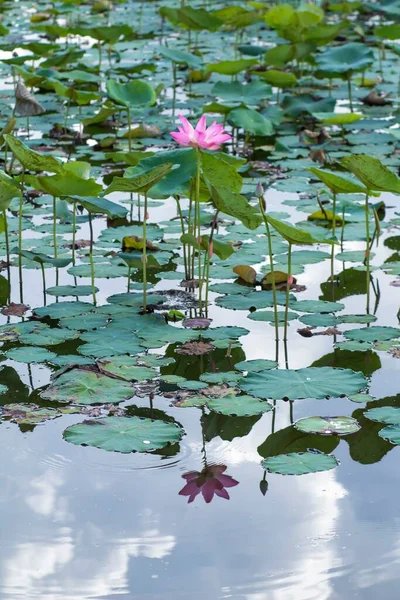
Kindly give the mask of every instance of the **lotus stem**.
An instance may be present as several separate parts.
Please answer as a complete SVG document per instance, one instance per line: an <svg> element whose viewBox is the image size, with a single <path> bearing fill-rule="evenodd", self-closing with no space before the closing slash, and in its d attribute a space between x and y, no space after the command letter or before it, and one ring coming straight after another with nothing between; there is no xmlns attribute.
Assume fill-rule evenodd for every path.
<svg viewBox="0 0 400 600"><path fill-rule="evenodd" d="M172 65L173 83L173 89L172 108L172 117L176 116L175 115L176 101L176 88L177 82L176 65L173 61Z"/></svg>
<svg viewBox="0 0 400 600"><path fill-rule="evenodd" d="M180 203L179 195L175 195L177 196L174 196L177 204L177 208L181 226L182 235L186 234L185 233L185 229L183 215ZM188 274L187 253L187 247L185 243L183 243L183 254L184 262L185 274L185 278L187 279L189 278Z"/></svg>
<svg viewBox="0 0 400 600"><path fill-rule="evenodd" d="M291 274L291 259L292 245L289 241L288 258L288 269L287 278L286 293L285 310L284 337L285 342L287 340L288 318L289 298Z"/></svg>
<svg viewBox="0 0 400 600"><path fill-rule="evenodd" d="M25 170L24 168L22 173L21 188L21 192L19 204L18 227L18 245L20 252L22 249L22 220L23 204L24 186L24 182ZM23 287L22 264L22 256L23 255L19 254L19 277L20 295L20 299L21 305L23 302Z"/></svg>
<svg viewBox="0 0 400 600"><path fill-rule="evenodd" d="M268 243L268 252L270 264L270 269L272 281L272 289L274 308L275 338L277 342L279 339L279 322L277 306L276 285L274 271L273 258L272 241L271 234L268 221L266 220L263 199L260 195L259 200L260 210L263 218L266 230L267 237Z"/></svg>
<svg viewBox="0 0 400 600"><path fill-rule="evenodd" d="M334 237L336 233L336 194L337 193L333 192L332 216L332 233ZM335 250L335 246L336 245L332 244L331 251L331 281L333 284L334 276L334 268Z"/></svg>
<svg viewBox="0 0 400 600"><path fill-rule="evenodd" d="M144 313L146 313L147 305L147 211L148 201L147 190L144 195L144 207L143 230L143 254L142 258L143 268L143 307Z"/></svg>
<svg viewBox="0 0 400 600"><path fill-rule="evenodd" d="M72 243L72 261L73 265L75 265L76 257L76 247L75 249L76 243L76 216L77 206L75 201L73 204L73 222Z"/></svg>
<svg viewBox="0 0 400 600"><path fill-rule="evenodd" d="M212 251L213 237L217 222L219 210L217 210L213 218L210 235L209 237L208 250L206 254L206 270L205 275L206 285L205 300L205 304L206 314L208 311L208 302L209 284L209 280L210 260L212 255Z"/></svg>
<svg viewBox="0 0 400 600"><path fill-rule="evenodd" d="M352 92L351 81L351 77L349 76L347 80L348 90L348 95L350 107L350 111L353 112Z"/></svg>
<svg viewBox="0 0 400 600"><path fill-rule="evenodd" d="M93 232L92 217L90 211L89 214L89 219L90 241L90 250L89 254L91 274L91 284L92 290L93 304L96 305L97 303L96 297L95 280L95 274L93 256L93 248L94 242L93 237Z"/></svg>
<svg viewBox="0 0 400 600"><path fill-rule="evenodd" d="M366 302L366 313L369 314L370 310L370 253L369 240L370 236L369 225L369 207L368 200L369 196L367 192L365 199L365 215L366 237L366 297L367 295Z"/></svg>
<svg viewBox="0 0 400 600"><path fill-rule="evenodd" d="M131 273L131 267L128 267L128 274L127 289L127 293L130 293L130 289Z"/></svg>
<svg viewBox="0 0 400 600"><path fill-rule="evenodd" d="M200 211L200 175L201 157L199 149L196 149L197 166L196 179L196 185L195 208L196 219L197 225L197 237L200 245L201 234ZM201 266L201 250L199 247L198 254L198 262L199 290L199 310L201 314L202 308L202 289ZM196 225L195 230L196 232Z"/></svg>
<svg viewBox="0 0 400 600"><path fill-rule="evenodd" d="M57 197L53 196L53 238L54 254L54 258L57 258L57 227L56 216L57 218L56 209L56 198Z"/></svg>
<svg viewBox="0 0 400 600"><path fill-rule="evenodd" d="M129 105L127 108L128 130L128 144L129 152L133 151L132 150L131 130L131 111Z"/></svg>

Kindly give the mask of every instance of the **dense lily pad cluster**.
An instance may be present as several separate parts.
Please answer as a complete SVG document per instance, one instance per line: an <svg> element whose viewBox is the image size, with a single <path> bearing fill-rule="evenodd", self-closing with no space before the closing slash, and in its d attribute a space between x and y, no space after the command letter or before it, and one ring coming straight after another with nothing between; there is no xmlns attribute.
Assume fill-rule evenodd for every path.
<svg viewBox="0 0 400 600"><path fill-rule="evenodd" d="M381 365L379 353L393 364L400 356L400 330L396 303L390 302L391 315L378 312L389 283L394 295L400 284L400 250L398 94L399 16L394 3L277 4L253 2L210 6L143 2L135 27L125 22L133 2L63 0L26 12L6 0L0 29L4 56L0 66L9 94L1 99L0 242L2 251L0 297L4 321L0 328L1 358L8 363L0 368L0 419L27 428L67 415L77 420L63 431L66 442L117 452L177 453L186 431L178 421L184 408L200 414L204 446L210 421L218 423L217 433L224 439L248 434L256 420L272 418L272 433L257 450L268 473L302 474L332 469L339 463L331 453L342 435L360 461L370 456L362 435L377 423L376 437L399 445L399 401L368 395L369 378ZM293 402L327 398L333 414L338 397L369 405L350 416L309 416L294 422ZM221 467L216 474L205 464L203 470L188 475L190 502L202 490L206 500L216 494L226 498ZM300 334L304 355L315 346L309 338L323 336L330 353L302 368L289 368L291 347ZM275 412L281 409L280 401L290 403L290 426L275 432ZM12 365L27 365L30 387L22 385ZM39 388L34 383L35 368L48 373L48 384ZM247 358L243 349L248 339L260 353ZM307 287L318 281L321 292L309 295ZM153 409L153 399L163 402L164 410ZM380 26L370 17L379 12Z"/></svg>

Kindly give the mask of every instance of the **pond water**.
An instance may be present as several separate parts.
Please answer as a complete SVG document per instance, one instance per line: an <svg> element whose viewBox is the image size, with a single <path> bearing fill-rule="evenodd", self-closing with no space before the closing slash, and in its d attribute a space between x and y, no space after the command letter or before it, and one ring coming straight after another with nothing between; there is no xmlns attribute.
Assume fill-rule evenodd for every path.
<svg viewBox="0 0 400 600"><path fill-rule="evenodd" d="M338 26L347 13L364 28L364 38L348 20L326 46L317 42L305 57L276 65L262 53L253 65L236 62L290 42L291 34L278 25L285 5L272 25L270 7L255 3L196 5L178 15L168 2L55 2L50 4L4 1L0 110L5 124L13 114L15 83L25 83L25 105L17 109L12 138L1 149L3 172L0 181L0 202L10 199L5 211L11 264L1 263L0 386L0 600L178 599L287 600L393 600L398 597L400 552L399 469L400 420L399 319L400 234L398 137L398 56L391 46L394 33L377 31L377 5L331 8L292 8L291 19L306 11L308 29ZM224 155L201 150L201 203L189 190L196 178L196 153L169 154L178 147L168 133L176 129L178 112L195 124L203 112L212 114L234 138L223 147ZM207 306L199 307L199 291L179 285L187 275L176 194L180 197L185 227L191 227L190 203L199 204L202 234L213 241ZM142 311L144 195L118 188L117 177L143 175L158 162L175 165L149 192L147 225L148 255L157 258L156 268L147 268L147 314ZM285 276L278 294L279 339L276 343L272 287L261 290L260 281L271 269L266 231L255 189L260 181L271 233L274 268ZM332 172L369 192L366 233L365 194L324 187L324 174ZM126 106L132 106L131 124L151 127L128 144ZM27 148L61 160L36 169ZM236 278L237 265L253 266L257 286ZM373 90L390 93L390 102L372 104L361 100ZM114 91L107 82L126 83L140 79L148 88ZM328 54L352 44L349 71L339 69L346 59ZM291 237L300 231L313 237L308 245L294 243L290 266ZM241 211L220 199L224 189L246 207ZM389 2L379 25L400 19ZM60 197L54 205L49 178L60 177ZM4 215L0 240L2 261L8 257ZM249 72L256 65L274 72L270 81ZM369 155L359 170L340 159ZM66 170L77 161L90 162L91 172ZM133 240L132 265L121 248ZM276 72L295 78L286 88ZM107 111L99 123L88 123L101 109ZM245 11L252 13L245 25L236 20ZM139 106L138 95L158 92ZM203 329L193 328L188 319L200 318ZM350 107L347 82L350 71L353 87ZM61 286L86 286L75 294ZM282 317L288 308L287 341ZM266 87L248 92L254 80ZM73 240L85 240L71 254ZM200 253L207 267L207 244ZM215 209L220 222L214 234ZM310 40L301 28L301 43ZM139 423L133 434L128 423Z"/></svg>

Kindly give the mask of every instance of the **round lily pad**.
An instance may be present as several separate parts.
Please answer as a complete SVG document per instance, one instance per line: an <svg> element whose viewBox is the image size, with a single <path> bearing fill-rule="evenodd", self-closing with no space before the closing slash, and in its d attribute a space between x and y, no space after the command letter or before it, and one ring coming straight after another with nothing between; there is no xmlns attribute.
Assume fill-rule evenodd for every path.
<svg viewBox="0 0 400 600"><path fill-rule="evenodd" d="M137 365L136 358L125 356L112 356L103 358L97 363L101 371L114 375L126 381L144 381L153 379L157 376L157 372L155 369Z"/></svg>
<svg viewBox="0 0 400 600"><path fill-rule="evenodd" d="M381 326L373 326L350 330L345 332L344 335L348 340L352 340L362 342L372 342L389 340L397 338L400 336L400 328L389 327Z"/></svg>
<svg viewBox="0 0 400 600"><path fill-rule="evenodd" d="M273 406L264 400L257 399L251 396L230 394L219 398L207 399L207 406L214 411L225 415L244 416L251 416L265 413L272 410Z"/></svg>
<svg viewBox="0 0 400 600"><path fill-rule="evenodd" d="M254 360L241 361L235 364L235 368L241 371L258 372L266 370L275 368L278 366L276 362L271 360L263 359L252 359Z"/></svg>
<svg viewBox="0 0 400 600"><path fill-rule="evenodd" d="M123 381L90 371L81 369L74 369L62 374L45 390L40 394L42 398L53 401L62 402L70 402L78 404L92 404L117 403L132 397L135 393L130 383Z"/></svg>
<svg viewBox="0 0 400 600"><path fill-rule="evenodd" d="M293 303L292 301L289 306L297 311L313 313L325 313L336 312L344 309L344 305L342 303L326 301L318 300L300 300Z"/></svg>
<svg viewBox="0 0 400 600"><path fill-rule="evenodd" d="M46 293L57 297L76 296L87 296L92 295L93 291L91 285L79 285L75 286L71 285L66 285L62 286L56 286L47 288ZM96 287L95 290L97 292L100 290Z"/></svg>
<svg viewBox="0 0 400 600"><path fill-rule="evenodd" d="M51 361L56 358L56 354L43 348L34 346L29 346L27 347L19 347L11 349L6 352L6 357L19 362L28 364L33 363L42 363L47 361Z"/></svg>
<svg viewBox="0 0 400 600"><path fill-rule="evenodd" d="M69 427L64 431L63 436L66 441L78 445L93 446L100 449L124 453L153 451L164 447L169 444L179 442L184 432L177 424L160 421L154 421L148 418L130 417L113 417L89 420Z"/></svg>
<svg viewBox="0 0 400 600"><path fill-rule="evenodd" d="M328 417L321 417L318 416L314 417L308 417L300 419L293 424L298 430L308 434L335 435L348 435L354 433L360 429L360 426L354 418L348 416Z"/></svg>
<svg viewBox="0 0 400 600"><path fill-rule="evenodd" d="M365 412L364 415L367 418L373 421L384 423L392 425L400 425L400 408L387 406L383 406L381 407L373 408Z"/></svg>
<svg viewBox="0 0 400 600"><path fill-rule="evenodd" d="M260 398L271 399L288 399L293 400L298 399L313 398L317 399L342 396L351 394L361 391L368 383L362 373L346 369L327 367L309 367L304 369L292 370L275 369L260 373L250 373L239 382L239 387L245 392Z"/></svg>
<svg viewBox="0 0 400 600"><path fill-rule="evenodd" d="M275 320L275 315L274 311L270 310L264 310L260 311L256 311L249 314L248 317L249 319L260 322L268 322L273 323ZM285 320L285 311L278 311L278 323L283 325ZM289 311L287 315L288 321L298 319L298 314Z"/></svg>
<svg viewBox="0 0 400 600"><path fill-rule="evenodd" d="M398 425L390 425L380 430L378 435L384 439L392 443L393 444L400 445L400 426Z"/></svg>
<svg viewBox="0 0 400 600"><path fill-rule="evenodd" d="M262 465L268 472L286 475L299 475L326 471L335 468L338 464L337 459L332 455L328 455L315 450L309 450L305 452L301 452L285 454L269 457L262 461Z"/></svg>

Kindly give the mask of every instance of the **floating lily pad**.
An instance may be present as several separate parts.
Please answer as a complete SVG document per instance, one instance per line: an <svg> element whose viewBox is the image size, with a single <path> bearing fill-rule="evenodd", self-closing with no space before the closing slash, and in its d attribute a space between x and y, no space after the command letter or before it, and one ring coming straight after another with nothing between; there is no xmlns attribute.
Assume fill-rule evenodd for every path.
<svg viewBox="0 0 400 600"><path fill-rule="evenodd" d="M290 307L296 310L301 312L320 313L327 313L336 312L344 309L345 308L343 304L335 302L324 301L318 300L300 300L290 304Z"/></svg>
<svg viewBox="0 0 400 600"><path fill-rule="evenodd" d="M359 394L355 394L348 396L348 399L352 401L352 402L361 403L366 403L371 401L376 400L376 398L366 393L357 393Z"/></svg>
<svg viewBox="0 0 400 600"><path fill-rule="evenodd" d="M332 417L321 417L307 417L296 421L294 425L298 430L308 434L335 435L348 435L354 433L360 429L360 426L354 418L348 416Z"/></svg>
<svg viewBox="0 0 400 600"><path fill-rule="evenodd" d="M15 361L25 363L41 363L53 360L58 355L45 349L40 347L29 346L27 347L20 347L11 349L6 352L6 357Z"/></svg>
<svg viewBox="0 0 400 600"><path fill-rule="evenodd" d="M225 415L244 416L251 416L265 413L272 410L273 406L264 400L257 399L251 396L243 395L229 395L219 398L207 399L207 406L214 411Z"/></svg>
<svg viewBox="0 0 400 600"><path fill-rule="evenodd" d="M352 340L362 342L373 342L389 340L397 338L400 336L400 329L398 328L381 326L371 326L373 327L368 327L350 330L345 332L344 335L348 340Z"/></svg>
<svg viewBox="0 0 400 600"><path fill-rule="evenodd" d="M104 450L124 453L139 452L150 452L180 441L184 432L177 424L160 421L156 421L146 418L134 417L108 417L90 420L68 427L63 434L64 440L77 445L92 446Z"/></svg>
<svg viewBox="0 0 400 600"><path fill-rule="evenodd" d="M364 416L370 420L382 423L399 426L400 424L400 408L396 407L388 406L384 406L380 407L374 408L368 410L364 412Z"/></svg>
<svg viewBox="0 0 400 600"><path fill-rule="evenodd" d="M396 445L400 445L400 426L398 425L390 425L386 427L385 427L379 431L378 435L391 443Z"/></svg>
<svg viewBox="0 0 400 600"><path fill-rule="evenodd" d="M78 404L92 404L117 403L132 397L135 391L129 383L97 373L80 369L73 369L63 374L59 377L46 389L40 394L43 399L65 403L70 402Z"/></svg>
<svg viewBox="0 0 400 600"><path fill-rule="evenodd" d="M268 322L273 323L275 320L275 315L274 311L266 310L259 311L253 312L248 315L248 318L254 321L261 322ZM278 311L278 324L283 325L285 321L285 311ZM297 319L298 317L297 313L294 313L288 310L287 316L287 320L289 321Z"/></svg>
<svg viewBox="0 0 400 600"><path fill-rule="evenodd" d="M268 472L286 475L299 475L326 471L334 468L339 464L336 458L332 455L327 455L316 450L310 451L285 454L269 457L262 461L262 465Z"/></svg>
<svg viewBox="0 0 400 600"><path fill-rule="evenodd" d="M271 360L261 359L254 359L252 360L240 361L234 365L236 369L242 371L255 372L259 372L270 369L274 369L278 366L276 362Z"/></svg>
<svg viewBox="0 0 400 600"><path fill-rule="evenodd" d="M200 376L201 380L210 384L214 384L227 383L231 385L235 385L242 377L241 373L237 373L232 371L227 372L205 373Z"/></svg>
<svg viewBox="0 0 400 600"><path fill-rule="evenodd" d="M127 381L144 381L153 379L157 376L157 372L155 369L137 365L137 360L138 359L126 356L113 356L103 358L97 363L100 369L107 374L108 373L116 376Z"/></svg>
<svg viewBox="0 0 400 600"><path fill-rule="evenodd" d="M71 285L65 285L63 286L57 286L51 287L46 289L46 293L57 297L70 296L87 296L92 295L93 290L91 286L83 285L79 285L75 286ZM95 293L100 290L95 286Z"/></svg>
<svg viewBox="0 0 400 600"><path fill-rule="evenodd" d="M241 390L255 396L266 399L288 399L293 400L298 399L313 398L317 399L342 396L357 393L367 385L367 380L361 373L346 369L327 367L309 367L297 370L288 370L276 369L260 373L250 373L238 383Z"/></svg>

